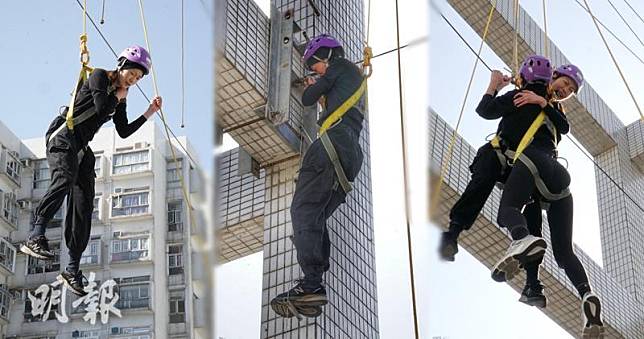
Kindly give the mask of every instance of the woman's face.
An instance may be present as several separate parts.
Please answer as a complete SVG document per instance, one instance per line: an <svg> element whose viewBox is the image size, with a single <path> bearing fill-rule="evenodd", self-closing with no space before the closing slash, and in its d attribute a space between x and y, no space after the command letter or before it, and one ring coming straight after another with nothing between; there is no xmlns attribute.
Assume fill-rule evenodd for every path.
<svg viewBox="0 0 644 339"><path fill-rule="evenodd" d="M551 85L551 89L555 96L558 101L562 101L567 99L574 93L576 93L577 89L576 83L568 76L563 75L558 77L552 81Z"/></svg>
<svg viewBox="0 0 644 339"><path fill-rule="evenodd" d="M135 68L128 68L130 69L121 70L119 71L120 85L119 87L123 87L128 88L135 85L143 76L143 72L139 69Z"/></svg>
<svg viewBox="0 0 644 339"><path fill-rule="evenodd" d="M328 64L324 62L321 61L314 64L310 67L310 69L319 75L324 75L328 66Z"/></svg>

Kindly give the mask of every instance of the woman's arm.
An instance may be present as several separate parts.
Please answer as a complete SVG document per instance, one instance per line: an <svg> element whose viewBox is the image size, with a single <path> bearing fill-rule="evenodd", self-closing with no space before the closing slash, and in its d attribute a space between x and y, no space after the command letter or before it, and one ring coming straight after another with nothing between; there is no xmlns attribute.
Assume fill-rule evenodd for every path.
<svg viewBox="0 0 644 339"><path fill-rule="evenodd" d="M157 111L161 108L162 102L161 97L155 97L146 112L145 112L138 118L130 123L128 121L125 101L120 102L116 108L116 111L113 119L117 132L121 138L126 138L135 132Z"/></svg>

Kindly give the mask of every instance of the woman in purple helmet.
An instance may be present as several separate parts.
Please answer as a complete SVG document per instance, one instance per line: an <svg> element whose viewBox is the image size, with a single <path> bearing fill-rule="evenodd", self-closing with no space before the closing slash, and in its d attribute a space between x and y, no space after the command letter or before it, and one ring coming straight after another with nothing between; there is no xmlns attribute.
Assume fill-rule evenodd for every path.
<svg viewBox="0 0 644 339"><path fill-rule="evenodd" d="M68 129L66 121L67 110L53 120L46 133L46 154L51 176L50 184L34 213L34 227L27 240L20 248L21 252L38 259L49 260L54 259L54 253L50 251L45 233L46 227L61 205L67 195L67 208L64 233L70 259L68 266L57 278L77 295L85 295L82 273L79 268L81 256L87 245L90 236L91 220L95 191L94 155L88 144L103 124L112 119L119 137L126 138L138 130L162 105L162 97L155 97L145 112L136 120L129 122L126 111L126 98L129 87L133 86L145 75L149 73L151 64L149 53L141 46L134 45L125 49L119 56L116 70L95 69L79 89L75 99L73 117L73 130Z"/></svg>
<svg viewBox="0 0 644 339"><path fill-rule="evenodd" d="M438 253L445 261L454 261L458 248L458 237L462 232L471 228L496 184L505 182L511 170L504 153L509 149L517 149L503 138L511 133L510 141L521 137L519 130L527 128L519 126L514 118L529 117L534 118L534 114L540 112L538 108L531 106L516 108L512 102L515 97L519 98L530 93L539 93L545 97L546 88L552 77L552 70L549 59L534 55L526 58L520 66L518 84L521 89L511 91L497 98L498 92L510 83L511 78L496 70L492 72L489 86L477 108L477 113L488 120L502 117L496 133L501 138L498 146L491 141L480 147L470 167L471 178L465 190L450 211L449 229L442 234ZM522 294L521 301L534 306L545 307L546 300L540 290L530 286L540 286L536 263L534 270L528 270L528 275L535 278L528 280ZM526 205L523 214L531 234L540 237L542 220L540 204L536 201ZM540 129L535 137L538 141L551 139L550 133ZM567 123L563 117L558 117L555 113L555 120L562 129L567 129ZM517 115L507 114L503 115L503 109L517 109ZM529 119L522 121L523 125L532 123Z"/></svg>
<svg viewBox="0 0 644 339"><path fill-rule="evenodd" d="M538 267L545 253L546 243L541 236L541 231L529 226L522 212L525 205L536 200L546 203L551 242L555 259L577 290L582 300L582 313L583 319L582 334L583 338L600 338L603 332L600 300L591 290L585 269L574 252L572 242L573 212L573 200L568 188L570 181L570 174L557 160L556 145L569 130L569 126L559 102L578 92L583 84L583 75L575 65L563 65L556 69L548 86L491 99L483 109L489 113L503 117L501 129L499 135L510 151L514 151L529 127L541 111L545 112L547 117L527 147L515 162L505 182L497 219L498 224L510 231L512 242L505 254L494 267L492 274L493 279L500 282L512 279L523 266L527 272L526 287L522 294L522 298L542 297L542 287L538 279ZM507 157L513 157L513 152L506 152Z"/></svg>
<svg viewBox="0 0 644 339"><path fill-rule="evenodd" d="M326 289L322 284L324 273L329 269L330 243L326 221L345 200L347 193L339 183L338 175L319 137L310 146L303 158L291 206L291 217L293 228L293 239L297 252L297 258L304 275L292 289L277 296L271 303L275 311L282 316L293 316L292 312L286 311L284 305L293 305L301 313L318 315L320 306L327 303ZM307 78L302 99L303 105L308 106L323 102L324 110L320 113L319 126L333 112L352 96L361 85L363 80L362 72L354 63L344 58L344 52L340 43L331 36L325 34L314 38L307 44L303 58L306 67L319 75L317 79ZM364 158L358 140L362 129L363 115L360 109L354 106L349 109L338 122L333 125L326 132L339 158L342 169L348 181L353 181L359 173ZM307 308L310 312L314 307L318 311L304 313L302 307Z"/></svg>

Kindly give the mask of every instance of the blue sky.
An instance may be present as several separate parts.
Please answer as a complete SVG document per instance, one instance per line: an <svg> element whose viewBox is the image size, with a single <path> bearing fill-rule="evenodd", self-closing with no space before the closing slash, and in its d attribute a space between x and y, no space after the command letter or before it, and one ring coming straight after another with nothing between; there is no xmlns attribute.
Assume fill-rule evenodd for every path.
<svg viewBox="0 0 644 339"><path fill-rule="evenodd" d="M0 118L19 138L29 138L43 136L47 127L58 111L58 107L69 102L69 94L79 71L79 37L82 31L82 12L76 0L54 1L35 0L31 1L0 1L0 21L2 25L0 32L0 61L3 77L0 94L3 104L0 110ZM213 37L211 20L212 4L208 1L185 1L185 129L180 129L181 103L180 58L181 54L180 25L180 1L156 0L144 2L148 31L160 94L164 99L164 112L170 126L178 136L187 135L197 151L203 168L209 173L212 167L213 44ZM145 45L137 1L107 1L105 9L105 24L99 25L102 1L88 1L89 11L117 53L132 43ZM107 69L115 69L115 58L88 20L89 46L92 66ZM148 104L138 90L131 90L128 96L128 117L134 119L147 109ZM154 95L152 79L149 75L139 82L149 98ZM157 124L162 125L157 116Z"/></svg>

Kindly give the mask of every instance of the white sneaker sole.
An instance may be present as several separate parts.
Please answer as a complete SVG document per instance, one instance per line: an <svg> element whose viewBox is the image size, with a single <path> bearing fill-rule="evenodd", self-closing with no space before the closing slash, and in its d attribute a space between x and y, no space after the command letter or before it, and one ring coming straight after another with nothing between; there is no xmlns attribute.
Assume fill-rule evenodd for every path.
<svg viewBox="0 0 644 339"><path fill-rule="evenodd" d="M515 277L520 271L524 264L540 260L544 257L547 244L544 239L538 239L527 246L522 252L513 254L507 254L494 266L492 274L492 279L498 282L502 282L509 281Z"/></svg>
<svg viewBox="0 0 644 339"><path fill-rule="evenodd" d="M21 245L20 250L23 254L39 259L46 260L52 260L55 258L42 255L35 252L25 245L23 245L25 244Z"/></svg>
<svg viewBox="0 0 644 339"><path fill-rule="evenodd" d="M605 330L601 318L601 304L597 296L590 296L583 302L582 307L583 312L584 316L584 327L582 330L582 338L587 339L603 339Z"/></svg>

